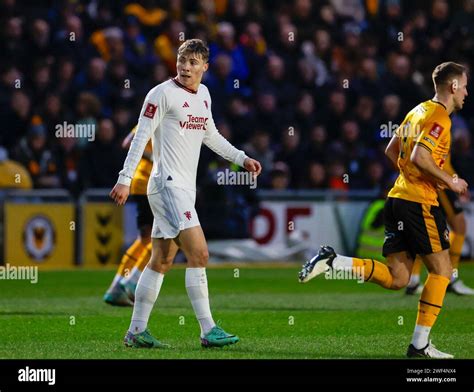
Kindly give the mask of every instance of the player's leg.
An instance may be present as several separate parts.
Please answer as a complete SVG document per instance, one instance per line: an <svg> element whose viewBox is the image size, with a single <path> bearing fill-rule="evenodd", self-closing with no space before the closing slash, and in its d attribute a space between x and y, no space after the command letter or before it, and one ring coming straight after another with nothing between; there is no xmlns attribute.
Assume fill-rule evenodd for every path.
<svg viewBox="0 0 474 392"><path fill-rule="evenodd" d="M137 217L137 226L139 229L141 238L147 239L147 244L138 257L130 272L121 282L122 286L130 299L134 301L136 287L140 276L150 259L152 249L151 240L151 234L154 218L148 199L146 195L135 195L135 199L137 203L137 208L138 212Z"/></svg>
<svg viewBox="0 0 474 392"><path fill-rule="evenodd" d="M374 282L385 288L396 290L406 286L408 283L413 261L403 230L403 225L398 224L401 220L397 215L397 210L400 210L399 203L404 204L399 200L390 198L385 202L384 213L384 219L386 236L383 248L383 253L387 260L387 264L371 259L362 259L338 255L334 251L331 247L322 247L316 256L305 264L299 274L299 281L305 283L318 275L326 272L328 268L336 270L351 270L354 274L359 275L366 281ZM407 207L402 204L402 209Z"/></svg>
<svg viewBox="0 0 474 392"><path fill-rule="evenodd" d="M459 202L459 198L456 193L449 190L438 191L438 199L447 221L451 229L450 236L450 249L449 253L453 269L453 275L451 276L450 283L447 290L455 293L459 295L474 295L474 290L466 286L459 277L459 263L466 233L466 221L463 209Z"/></svg>
<svg viewBox="0 0 474 392"><path fill-rule="evenodd" d="M434 348L429 339L430 330L434 324L441 309L446 291L452 272L452 268L449 256L449 237L445 217L440 207L425 205L420 205L423 219L413 220L413 223L418 234L417 249L416 253L420 254L428 270L428 276L419 300L416 324L412 340L407 352L407 356L412 357L447 358L453 358L450 354L444 353Z"/></svg>
<svg viewBox="0 0 474 392"><path fill-rule="evenodd" d="M215 324L210 310L209 297L206 269L209 255L207 245L204 234L200 225L181 230L177 240L180 248L185 254L188 264L186 271L185 282L187 292L197 319L200 325L201 331L201 344L206 347L217 346L219 347L236 343L240 340L237 336L227 333L221 328Z"/></svg>
<svg viewBox="0 0 474 392"><path fill-rule="evenodd" d="M416 324L412 340L408 350L407 355L411 357L417 357L452 358L452 356L441 352L432 346L429 337L432 328L442 308L443 302L452 272L448 249L439 252L422 256L425 264L428 270L428 277L425 283L419 302Z"/></svg>
<svg viewBox="0 0 474 392"><path fill-rule="evenodd" d="M126 283L134 273L134 265L146 254L151 242L151 227L153 223L153 215L149 205L147 195L132 195L133 199L137 205L137 227L139 231L139 235L137 239L129 248L124 255L113 282L111 286L104 296L104 300L108 303L116 305L122 305L133 306L133 298L129 298L127 291L127 287Z"/></svg>
<svg viewBox="0 0 474 392"><path fill-rule="evenodd" d="M410 280L406 288L405 292L407 295L420 294L423 288L420 282L421 268L422 270L423 262L421 256L417 255L413 264L413 268L411 273Z"/></svg>
<svg viewBox="0 0 474 392"><path fill-rule="evenodd" d="M352 271L352 276L363 279L366 282L370 282L375 283L387 289L398 290L404 287L408 284L411 269L413 264L413 260L409 253L405 251L397 252L387 255L387 264L373 259L363 259L336 254L331 247L323 246L316 256L303 266L303 268L299 275L299 282L306 283L314 277L331 269L335 271L346 270Z"/></svg>
<svg viewBox="0 0 474 392"><path fill-rule="evenodd" d="M121 261L111 285L106 292L104 296L104 301L109 304L120 306L132 306L132 303L128 297L122 285L121 284L123 279L129 274L140 255L146 247L149 238L139 236L134 242L126 251L122 257Z"/></svg>
<svg viewBox="0 0 474 392"><path fill-rule="evenodd" d="M171 267L175 256L178 250L176 242L172 239L152 238L152 252L150 260L139 279L135 293L135 300L131 323L124 341L125 345L132 347L138 347L161 348L166 346L151 335L147 328L149 317L160 291L164 277Z"/></svg>
<svg viewBox="0 0 474 392"><path fill-rule="evenodd" d="M140 227L140 236L143 238L148 238L148 242L146 246L138 256L136 261L131 269L130 273L123 278L120 283L126 293L132 302L135 297L135 292L138 281L143 271L150 260L151 255L152 251L151 234L151 224L145 224Z"/></svg>
<svg viewBox="0 0 474 392"><path fill-rule="evenodd" d="M152 243L150 242L147 246L142 252L138 258L131 271L129 275L124 278L121 283L131 301L134 301L136 288L139 279L142 273L150 260L152 251Z"/></svg>
<svg viewBox="0 0 474 392"><path fill-rule="evenodd" d="M454 292L455 294L462 295L474 295L474 291L471 287L466 286L459 276L459 264L466 233L466 221L464 212L459 212L459 213L447 216L448 223L451 228L450 237L450 248L449 253L453 270L453 273L450 279L450 283L448 286L448 291Z"/></svg>

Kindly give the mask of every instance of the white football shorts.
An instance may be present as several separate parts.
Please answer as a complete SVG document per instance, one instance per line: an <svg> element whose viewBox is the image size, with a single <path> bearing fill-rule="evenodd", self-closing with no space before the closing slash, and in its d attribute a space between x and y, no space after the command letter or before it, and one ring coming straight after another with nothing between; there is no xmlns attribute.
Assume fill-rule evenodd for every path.
<svg viewBox="0 0 474 392"><path fill-rule="evenodd" d="M168 239L177 237L180 231L189 228L200 225L199 219L195 207L196 191L175 187L165 187L157 193L147 195L149 202L154 217L151 237Z"/></svg>

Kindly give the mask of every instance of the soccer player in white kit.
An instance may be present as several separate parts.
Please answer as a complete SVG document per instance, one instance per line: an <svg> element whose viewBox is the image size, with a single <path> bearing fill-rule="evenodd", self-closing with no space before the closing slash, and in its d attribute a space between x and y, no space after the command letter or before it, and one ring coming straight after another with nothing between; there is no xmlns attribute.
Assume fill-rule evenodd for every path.
<svg viewBox="0 0 474 392"><path fill-rule="evenodd" d="M211 113L211 99L208 89L201 82L203 74L208 68L209 50L206 44L197 38L183 42L178 51L177 64L177 76L156 86L147 93L140 115L137 130L117 182L110 194L119 206L125 204L130 190L130 183L147 142L152 138L153 152L153 168L148 184L147 194L154 217L152 232L152 253L150 261L138 281L131 323L124 340L125 346L132 347L163 348L168 346L152 336L147 327L149 317L160 290L164 276L170 269L179 247L184 253L188 263L185 276L186 289L201 329L201 345L208 347L220 347L238 342L240 338L226 332L214 322L210 310L206 269L208 258L208 247L195 208L197 167L202 143L224 158L235 163L258 176L262 170L259 162L246 156L244 152L236 149L217 130Z"/></svg>

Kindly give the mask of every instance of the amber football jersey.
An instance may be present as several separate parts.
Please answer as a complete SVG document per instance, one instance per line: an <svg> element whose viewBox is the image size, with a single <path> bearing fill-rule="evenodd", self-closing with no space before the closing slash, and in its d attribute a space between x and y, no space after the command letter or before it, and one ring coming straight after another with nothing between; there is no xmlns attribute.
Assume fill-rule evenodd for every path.
<svg viewBox="0 0 474 392"><path fill-rule="evenodd" d="M451 139L451 120L445 107L441 103L430 100L420 104L409 112L396 132L399 138L400 152L398 159L398 166L400 173L393 187L388 195L390 197L404 199L409 201L438 206L438 200L436 190L436 184L433 179L425 175L411 162L410 158L415 146L419 145L429 151L437 165L442 169L449 154Z"/></svg>
<svg viewBox="0 0 474 392"><path fill-rule="evenodd" d="M153 164L151 158L152 154L152 150L151 139L147 144L142 158L139 163L131 183L130 193L134 195L146 195L148 182L152 170ZM136 126L131 130L135 134L137 126Z"/></svg>

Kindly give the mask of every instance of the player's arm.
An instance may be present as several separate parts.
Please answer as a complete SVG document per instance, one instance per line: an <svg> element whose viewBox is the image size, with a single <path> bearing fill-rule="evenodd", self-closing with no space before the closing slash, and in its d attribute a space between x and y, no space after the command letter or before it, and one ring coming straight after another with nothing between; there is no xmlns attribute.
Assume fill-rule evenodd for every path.
<svg viewBox="0 0 474 392"><path fill-rule="evenodd" d="M127 156L125 160L123 169L120 171L117 183L110 193L110 197L119 205L124 205L129 195L131 182L139 162L141 159L146 146L152 134L164 116L167 110L166 96L159 90L152 90L145 99L140 115L136 132L132 140Z"/></svg>
<svg viewBox="0 0 474 392"><path fill-rule="evenodd" d="M123 149L128 149L130 146L137 129L138 125L136 125L124 139L122 142L122 145L121 145ZM144 150L143 157L149 159L147 160L152 160L152 154Z"/></svg>
<svg viewBox="0 0 474 392"><path fill-rule="evenodd" d="M390 160L393 163L394 167L398 169L398 167L397 163L400 151L400 143L399 138L397 134L394 134L385 150L385 154Z"/></svg>
<svg viewBox="0 0 474 392"><path fill-rule="evenodd" d="M411 155L410 160L422 173L432 178L437 182L443 185L457 193L462 194L467 190L467 183L462 179L455 176L454 177L450 175L445 171L438 167L432 156L432 152L423 144L417 143Z"/></svg>

